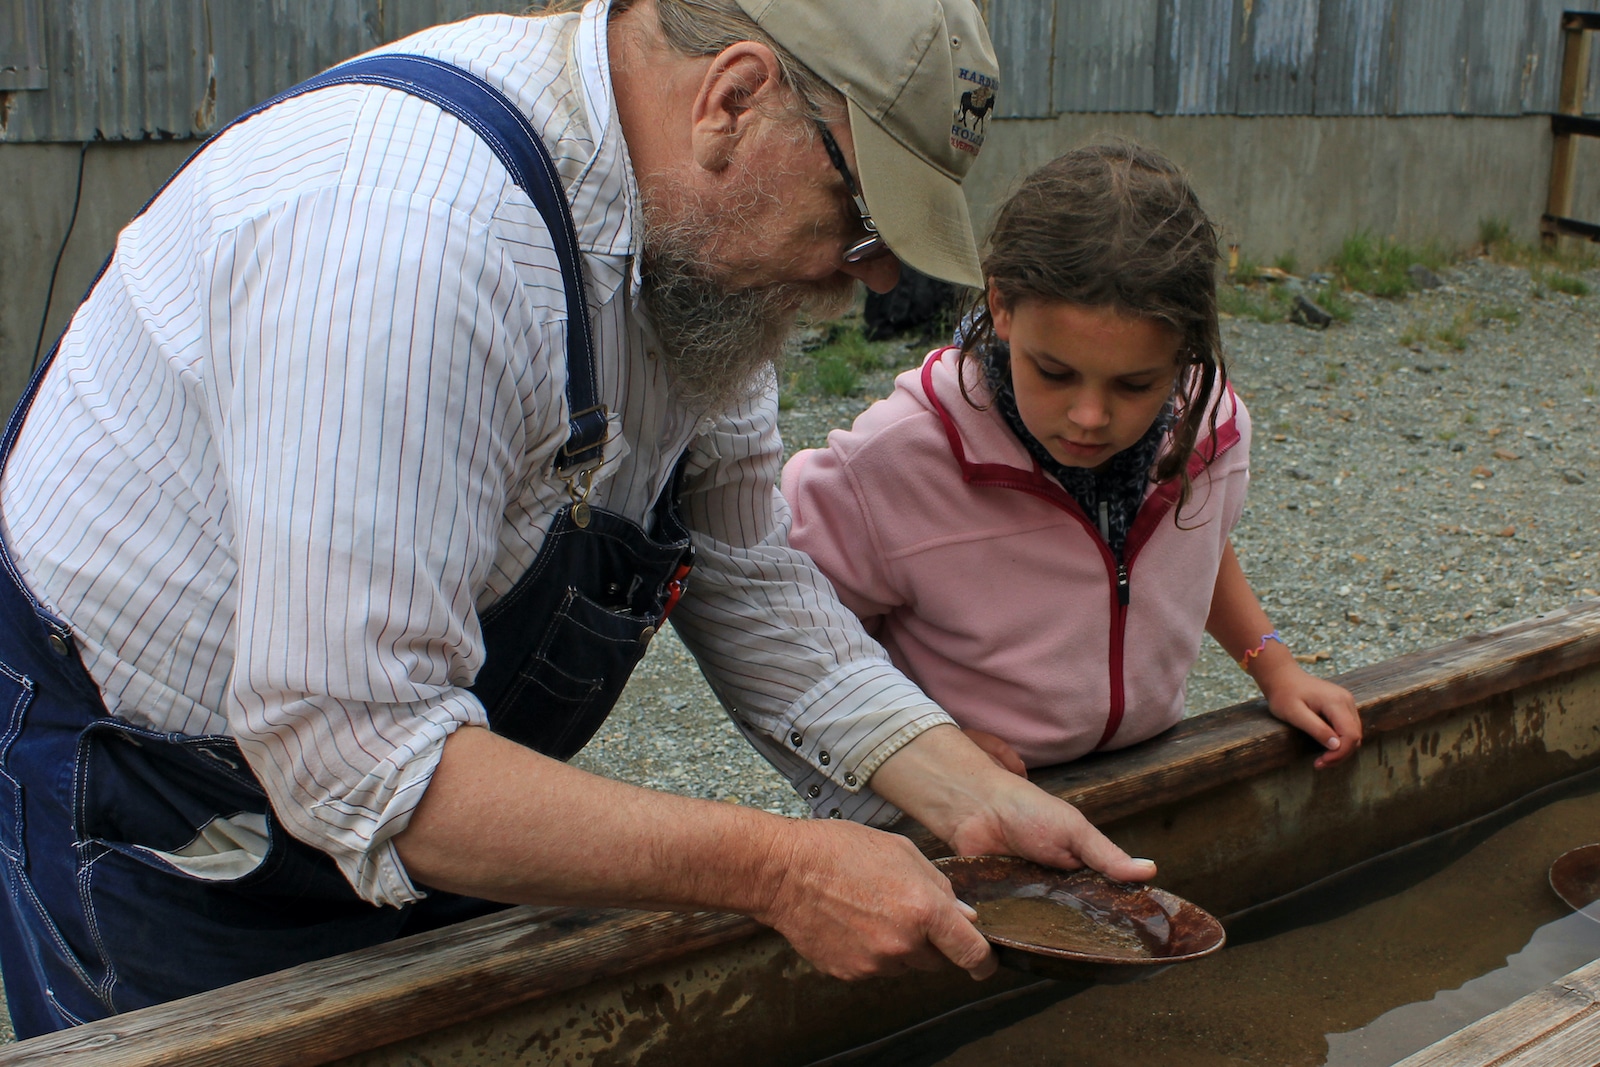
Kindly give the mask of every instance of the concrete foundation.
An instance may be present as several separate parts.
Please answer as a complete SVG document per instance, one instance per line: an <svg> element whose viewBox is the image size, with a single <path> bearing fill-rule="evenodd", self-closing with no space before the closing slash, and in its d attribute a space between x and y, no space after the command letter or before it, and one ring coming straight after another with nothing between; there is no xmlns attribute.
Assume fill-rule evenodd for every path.
<svg viewBox="0 0 1600 1067"><path fill-rule="evenodd" d="M1018 176L1072 146L1106 134L1130 137L1159 148L1188 170L1204 203L1243 254L1262 264L1288 254L1305 270L1328 261L1346 236L1361 230L1407 242L1464 247L1476 242L1481 219L1505 219L1518 240L1533 241L1546 203L1551 141L1548 118L1155 116L1146 114L1071 114L1048 119L996 120L969 182L970 199L980 231ZM24 387L33 361L52 267L72 213L79 157L77 144L0 144L0 188L10 190L0 202L0 403L9 408ZM42 345L46 351L114 243L116 232L195 146L194 142L93 143L87 150L80 210L58 272ZM1600 222L1600 144L1581 142L1574 217Z"/></svg>

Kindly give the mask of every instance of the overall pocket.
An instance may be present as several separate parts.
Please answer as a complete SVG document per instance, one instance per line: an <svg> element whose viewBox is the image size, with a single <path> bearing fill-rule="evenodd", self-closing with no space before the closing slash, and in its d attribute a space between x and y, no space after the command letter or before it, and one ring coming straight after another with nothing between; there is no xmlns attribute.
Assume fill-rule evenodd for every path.
<svg viewBox="0 0 1600 1067"><path fill-rule="evenodd" d="M287 835L273 812L269 801L234 740L225 736L192 736L151 731L117 719L102 718L80 734L74 825L80 845L113 851L186 881L227 885L235 894L361 903L328 855Z"/></svg>
<svg viewBox="0 0 1600 1067"><path fill-rule="evenodd" d="M577 589L568 587L538 640L518 666L509 687L487 712L493 731L559 760L570 758L598 731L647 647L656 619L636 613L607 609Z"/></svg>
<svg viewBox="0 0 1600 1067"><path fill-rule="evenodd" d="M106 1003L114 1011L132 1010L392 938L405 920L403 909L377 907L358 898L330 857L286 834L233 739L225 737L192 737L148 731L118 720L102 718L81 732L75 825L78 836L79 890L92 936L107 968Z"/></svg>

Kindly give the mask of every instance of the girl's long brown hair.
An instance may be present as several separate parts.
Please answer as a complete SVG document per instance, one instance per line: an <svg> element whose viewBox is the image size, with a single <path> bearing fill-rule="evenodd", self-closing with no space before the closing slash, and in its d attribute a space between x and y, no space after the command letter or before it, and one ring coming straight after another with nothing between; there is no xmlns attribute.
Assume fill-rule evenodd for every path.
<svg viewBox="0 0 1600 1067"><path fill-rule="evenodd" d="M1180 376L1171 446L1162 452L1154 472L1157 482L1180 478L1179 510L1188 502L1191 486L1187 468L1212 399L1227 383L1218 325L1216 287L1219 258L1216 230L1183 173L1163 154L1122 139L1075 149L1029 175L998 212L982 263L985 280L1008 309L1032 301L1108 309L1166 324L1180 335ZM987 288L979 297L962 331L961 363L996 341ZM1209 430L1216 432L1214 409Z"/></svg>

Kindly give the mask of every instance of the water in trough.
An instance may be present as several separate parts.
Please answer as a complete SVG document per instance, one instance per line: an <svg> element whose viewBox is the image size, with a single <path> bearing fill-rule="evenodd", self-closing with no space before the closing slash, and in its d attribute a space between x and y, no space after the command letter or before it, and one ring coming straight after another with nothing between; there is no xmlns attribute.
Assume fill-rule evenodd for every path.
<svg viewBox="0 0 1600 1067"><path fill-rule="evenodd" d="M1559 789L1493 818L1367 865L1300 897L1230 921L1230 946L1214 957L1162 970L1143 981L1073 990L1055 982L829 1062L902 1067L981 1067L1022 1065L1180 1067L1385 1067L1600 956L1600 921L1569 911L1548 886L1547 867L1562 851L1600 838L1600 783L1589 781Z"/></svg>

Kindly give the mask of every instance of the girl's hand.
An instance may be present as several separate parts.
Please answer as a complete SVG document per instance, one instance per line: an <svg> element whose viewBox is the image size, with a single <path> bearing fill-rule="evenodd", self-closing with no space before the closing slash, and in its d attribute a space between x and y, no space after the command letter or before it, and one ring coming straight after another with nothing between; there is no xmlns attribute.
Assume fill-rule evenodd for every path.
<svg viewBox="0 0 1600 1067"><path fill-rule="evenodd" d="M997 765L1002 769L1025 778L1027 777L1027 768L1019 755L1006 741L995 735L985 732L963 728L963 734L979 748Z"/></svg>
<svg viewBox="0 0 1600 1067"><path fill-rule="evenodd" d="M1334 683L1308 674L1295 663L1274 673L1262 686L1271 714L1278 719L1305 732L1327 749L1314 763L1315 768L1326 767L1348 758L1362 743L1363 727L1352 693Z"/></svg>

